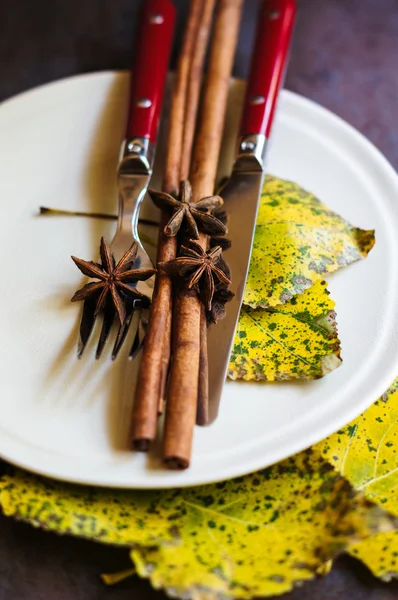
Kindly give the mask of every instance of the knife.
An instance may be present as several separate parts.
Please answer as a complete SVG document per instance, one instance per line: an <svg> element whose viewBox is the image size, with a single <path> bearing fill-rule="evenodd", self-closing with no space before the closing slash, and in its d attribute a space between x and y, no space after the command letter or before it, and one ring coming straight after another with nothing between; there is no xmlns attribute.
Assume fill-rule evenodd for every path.
<svg viewBox="0 0 398 600"><path fill-rule="evenodd" d="M227 372L231 350L242 303L250 259L259 203L265 172L265 157L279 90L282 84L296 11L295 0L265 0L261 7L243 110L237 154L234 162L230 179L218 193L224 199L224 207L228 216L228 237L232 243L231 248L226 251L225 258L231 270L232 290L236 295L227 305L226 318L208 330L209 393L209 418L211 423L217 415L220 399Z"/></svg>

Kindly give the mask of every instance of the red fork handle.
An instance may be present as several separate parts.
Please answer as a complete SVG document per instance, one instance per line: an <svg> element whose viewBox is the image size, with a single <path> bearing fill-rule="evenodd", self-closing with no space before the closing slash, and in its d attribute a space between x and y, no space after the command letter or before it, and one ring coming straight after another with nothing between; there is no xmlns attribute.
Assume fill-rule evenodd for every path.
<svg viewBox="0 0 398 600"><path fill-rule="evenodd" d="M132 70L129 105L126 132L126 138L137 137L147 138L155 145L157 133L172 44L176 13L175 7L170 0L144 0L144 4L139 25L138 37Z"/></svg>
<svg viewBox="0 0 398 600"><path fill-rule="evenodd" d="M284 71L295 18L296 8L294 0L265 0L261 6L248 82L241 126L241 136L246 136L252 134L264 134L268 139L271 129L278 93L283 81Z"/></svg>

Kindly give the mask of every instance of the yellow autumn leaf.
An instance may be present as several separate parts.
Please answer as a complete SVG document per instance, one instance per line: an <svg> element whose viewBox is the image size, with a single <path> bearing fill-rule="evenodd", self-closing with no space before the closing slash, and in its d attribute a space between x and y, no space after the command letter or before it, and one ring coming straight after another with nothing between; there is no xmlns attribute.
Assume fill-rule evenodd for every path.
<svg viewBox="0 0 398 600"><path fill-rule="evenodd" d="M165 525L168 515L166 507L162 512L162 492L140 492L120 490L116 491L103 488L95 488L75 485L51 480L18 469L12 474L3 476L0 480L0 504L5 515L14 517L31 525L62 534L68 534L114 545L130 546L134 543L154 543L173 540L173 535ZM150 518L150 528L146 521ZM141 518L145 515L145 523Z"/></svg>
<svg viewBox="0 0 398 600"><path fill-rule="evenodd" d="M330 559L344 550L351 541L367 535L369 523L365 524L375 508L363 502L362 495L352 490L345 480L336 476L332 469L315 454L303 452L265 471L220 485L190 491L185 498L185 511L184 520L176 519L175 524L179 532L179 544L163 544L156 547L137 546L130 552L138 575L149 578L153 587L166 590L171 596L186 597L211 593L213 597L250 598L254 596L270 596L288 591L298 584L328 570L331 566ZM378 513L373 526L385 527Z"/></svg>
<svg viewBox="0 0 398 600"><path fill-rule="evenodd" d="M398 377L387 392L370 407L348 425L315 446L322 454L355 488L364 492L366 497L382 506L387 510L398 516Z"/></svg>
<svg viewBox="0 0 398 600"><path fill-rule="evenodd" d="M340 216L329 209L313 195L292 182L268 176L264 184L256 227L251 261L243 303L254 308L264 308L276 306L303 292L317 281L325 278L326 274L337 270L367 256L375 242L374 232L362 230L352 226Z"/></svg>
<svg viewBox="0 0 398 600"><path fill-rule="evenodd" d="M110 586L115 585L127 579L136 574L135 568L131 568L125 570L114 573L105 573L101 574L101 579L105 584Z"/></svg>
<svg viewBox="0 0 398 600"><path fill-rule="evenodd" d="M283 304L267 310L254 310L243 307L240 315L229 366L228 376L232 379L259 380L269 381L299 379L314 379L322 377L340 365L340 347L335 320L334 302L330 297L324 281L320 281L300 295Z"/></svg>
<svg viewBox="0 0 398 600"><path fill-rule="evenodd" d="M56 482L19 471L0 480L0 502L5 513L46 529L93 539L105 543L132 546L131 554L138 575L150 578L152 585L183 597L190 597L207 592L211 596L244 598L277 594L287 591L300 582L313 578L331 558L345 549L350 542L360 540L372 533L391 529L395 524L381 508L367 502L361 493L357 492L314 451L303 452L261 472L225 482L196 488L144 492L95 489ZM126 573L106 577L110 583Z"/></svg>
<svg viewBox="0 0 398 600"><path fill-rule="evenodd" d="M398 516L398 377L384 395L355 420L319 444L317 448L328 461L343 475L347 478L356 489L362 490L367 498L385 508L391 513ZM364 562L375 575L385 580L398 576L398 532L377 534L349 548L351 554Z"/></svg>
<svg viewBox="0 0 398 600"><path fill-rule="evenodd" d="M363 562L375 576L385 581L390 581L398 578L398 532L390 532L388 533L382 533L373 535L368 538L349 547L348 550L349 554Z"/></svg>

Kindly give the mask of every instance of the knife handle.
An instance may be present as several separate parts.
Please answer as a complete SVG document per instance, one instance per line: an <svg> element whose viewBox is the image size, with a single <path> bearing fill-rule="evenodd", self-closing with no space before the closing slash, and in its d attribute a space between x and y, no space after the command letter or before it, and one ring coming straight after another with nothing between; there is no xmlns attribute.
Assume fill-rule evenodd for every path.
<svg viewBox="0 0 398 600"><path fill-rule="evenodd" d="M260 12L246 93L241 128L241 136L256 135L261 134L268 138L270 133L278 94L283 78L296 10L295 0L264 0Z"/></svg>
<svg viewBox="0 0 398 600"><path fill-rule="evenodd" d="M132 70L129 105L126 132L126 138L147 138L155 145L157 135L160 113L171 51L176 13L175 7L170 0L145 0L139 24L138 41L135 47L135 52Z"/></svg>

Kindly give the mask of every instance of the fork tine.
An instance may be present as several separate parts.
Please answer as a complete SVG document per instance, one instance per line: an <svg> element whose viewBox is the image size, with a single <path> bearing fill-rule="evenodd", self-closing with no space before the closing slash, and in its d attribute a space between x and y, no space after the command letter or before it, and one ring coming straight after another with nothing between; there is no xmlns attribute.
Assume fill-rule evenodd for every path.
<svg viewBox="0 0 398 600"><path fill-rule="evenodd" d="M77 355L79 359L81 358L85 348L90 338L91 334L93 330L96 319L94 316L96 304L96 298L89 298L84 301L81 319L80 324L78 346Z"/></svg>
<svg viewBox="0 0 398 600"><path fill-rule="evenodd" d="M138 353L142 345L141 340L142 335L141 330L141 315L140 315L137 326L132 346L130 350L129 357L129 359L133 360Z"/></svg>
<svg viewBox="0 0 398 600"><path fill-rule="evenodd" d="M96 353L96 359L99 359L102 353L104 347L107 341L114 321L115 315L115 310L111 298L108 298L106 304L103 314L103 321L98 343Z"/></svg>
<svg viewBox="0 0 398 600"><path fill-rule="evenodd" d="M146 327L148 323L148 317L149 313L148 309L142 309L140 314L137 328L133 343L130 351L129 358L134 359L142 348L146 332Z"/></svg>
<svg viewBox="0 0 398 600"><path fill-rule="evenodd" d="M130 327L134 315L135 309L135 300L131 301L130 298L126 306L126 318L123 325L119 326L119 328L113 349L112 354L112 360L115 360L123 344Z"/></svg>

